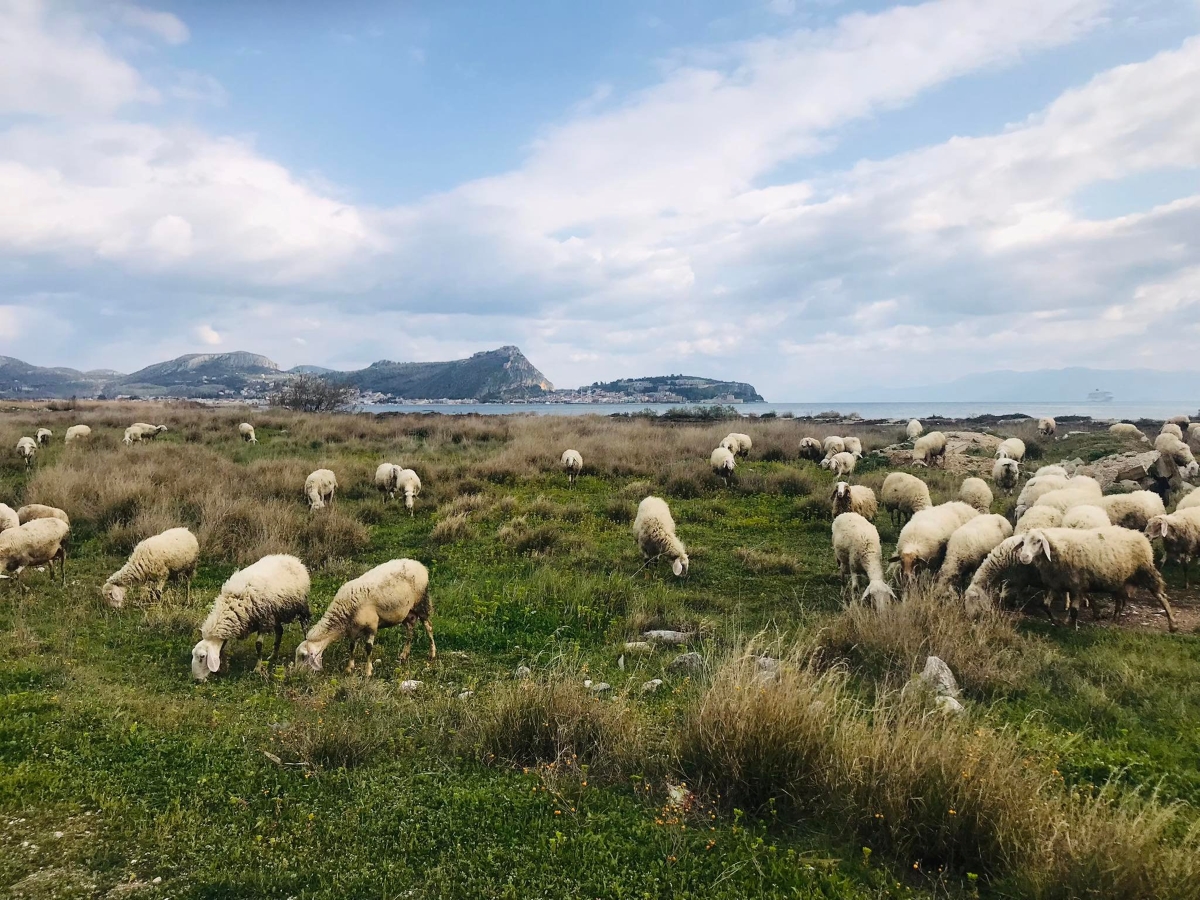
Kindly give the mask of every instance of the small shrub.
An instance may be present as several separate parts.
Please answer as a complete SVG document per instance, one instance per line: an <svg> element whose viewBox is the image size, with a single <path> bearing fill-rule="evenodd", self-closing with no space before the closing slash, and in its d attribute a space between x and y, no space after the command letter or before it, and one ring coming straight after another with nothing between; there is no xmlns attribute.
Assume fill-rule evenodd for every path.
<svg viewBox="0 0 1200 900"><path fill-rule="evenodd" d="M386 741L381 725L368 716L339 716L314 723L306 723L294 726L282 734L283 748L309 766L329 770L357 768L366 764L384 748Z"/></svg>
<svg viewBox="0 0 1200 900"><path fill-rule="evenodd" d="M497 538L515 553L546 553L559 543L562 536L558 526L553 523L544 523L531 527L524 516L513 519L497 531Z"/></svg>
<svg viewBox="0 0 1200 900"><path fill-rule="evenodd" d="M765 490L770 493L791 497L804 497L813 493L817 483L813 475L805 471L794 469L788 469L783 471L771 473L765 478Z"/></svg>
<svg viewBox="0 0 1200 900"><path fill-rule="evenodd" d="M607 501L604 506L604 515L610 520L619 524L630 524L636 516L636 507L631 501L614 498Z"/></svg>
<svg viewBox="0 0 1200 900"><path fill-rule="evenodd" d="M473 530L466 513L456 513L438 521L430 533L430 540L436 544L444 544L466 539L472 535Z"/></svg>
<svg viewBox="0 0 1200 900"><path fill-rule="evenodd" d="M370 533L363 525L336 509L327 509L306 517L297 537L301 556L309 567L324 567L337 560L350 558L366 549L370 543Z"/></svg>
<svg viewBox="0 0 1200 900"><path fill-rule="evenodd" d="M793 557L779 553L764 552L751 548L737 548L734 552L735 557L745 565L747 569L757 574L770 575L787 575L798 574L802 569L800 563Z"/></svg>

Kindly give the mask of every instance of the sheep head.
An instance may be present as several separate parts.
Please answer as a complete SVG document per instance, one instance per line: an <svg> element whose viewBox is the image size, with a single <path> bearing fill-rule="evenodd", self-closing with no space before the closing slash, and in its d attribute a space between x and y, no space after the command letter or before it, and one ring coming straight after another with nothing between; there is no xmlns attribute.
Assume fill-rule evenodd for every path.
<svg viewBox="0 0 1200 900"><path fill-rule="evenodd" d="M1151 540L1158 538L1167 538L1169 533L1169 522L1167 516L1163 515L1156 515L1150 519L1146 526L1145 531L1146 536Z"/></svg>
<svg viewBox="0 0 1200 900"><path fill-rule="evenodd" d="M1028 565L1033 563L1039 555L1044 554L1047 560L1053 560L1049 539L1041 529L1034 529L1026 533L1019 554L1019 558L1022 563Z"/></svg>
<svg viewBox="0 0 1200 900"><path fill-rule="evenodd" d="M102 595L109 606L115 609L123 608L126 592L125 588L114 584L106 583L101 588Z"/></svg>
<svg viewBox="0 0 1200 900"><path fill-rule="evenodd" d="M208 639L202 639L193 647L191 667L194 679L202 682L207 680L209 674L217 672L220 666L220 657L223 641Z"/></svg>
<svg viewBox="0 0 1200 900"><path fill-rule="evenodd" d="M295 652L295 662L297 666L307 668L311 671L318 672L322 669L322 659L324 647L320 646L309 640L305 640L298 645Z"/></svg>
<svg viewBox="0 0 1200 900"><path fill-rule="evenodd" d="M689 565L688 555L684 554L675 559L672 564L672 571L675 576L680 577L686 577Z"/></svg>

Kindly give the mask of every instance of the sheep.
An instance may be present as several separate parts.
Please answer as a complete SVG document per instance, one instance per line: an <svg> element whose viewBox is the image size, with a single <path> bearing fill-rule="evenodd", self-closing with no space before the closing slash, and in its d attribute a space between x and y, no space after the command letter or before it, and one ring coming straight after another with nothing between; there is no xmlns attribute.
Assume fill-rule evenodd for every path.
<svg viewBox="0 0 1200 900"><path fill-rule="evenodd" d="M1200 507L1200 489L1194 489L1177 502L1176 511L1178 512L1186 509Z"/></svg>
<svg viewBox="0 0 1200 900"><path fill-rule="evenodd" d="M1066 528L1086 529L1107 527L1112 524L1107 512L1102 507L1087 504L1073 507L1066 512L1062 518L1061 527Z"/></svg>
<svg viewBox="0 0 1200 900"><path fill-rule="evenodd" d="M1024 534L1019 556L1022 563L1036 567L1046 588L1067 592L1071 623L1077 627L1079 609L1091 591L1112 592L1115 597L1114 621L1120 619L1130 587L1139 586L1153 590L1167 616L1169 631L1177 631L1174 614L1166 595L1165 585L1154 564L1152 547L1145 534L1125 528L1111 526L1092 530L1066 529L1036 529Z"/></svg>
<svg viewBox="0 0 1200 900"><path fill-rule="evenodd" d="M1043 417L1038 420L1038 432L1044 437L1052 437L1056 434L1057 428L1055 419L1051 417Z"/></svg>
<svg viewBox="0 0 1200 900"><path fill-rule="evenodd" d="M1200 506L1195 506L1169 515L1159 515L1152 518L1146 526L1145 533L1150 540L1161 539L1164 547L1164 564L1172 560L1184 566L1185 588L1190 588L1190 564L1193 558L1200 555Z"/></svg>
<svg viewBox="0 0 1200 900"><path fill-rule="evenodd" d="M55 518L70 526L70 521L67 513L61 509L41 504L30 504L20 508L17 512L19 523L23 525L34 520L48 518Z"/></svg>
<svg viewBox="0 0 1200 900"><path fill-rule="evenodd" d="M254 444L258 443L256 438L254 426L246 421L238 425L238 432L244 442Z"/></svg>
<svg viewBox="0 0 1200 900"><path fill-rule="evenodd" d="M965 609L969 616L976 618L992 605L991 597L1002 576L1006 582L1012 581L1020 570L1019 552L1023 542L1023 536L1019 531L1002 541L993 548L977 569L963 595ZM1048 596L1046 609L1053 622L1053 616L1049 613Z"/></svg>
<svg viewBox="0 0 1200 900"><path fill-rule="evenodd" d="M1200 448L1200 423L1192 423L1187 426L1186 439L1188 443L1193 449Z"/></svg>
<svg viewBox="0 0 1200 900"><path fill-rule="evenodd" d="M1173 436L1178 440L1183 440L1183 432L1180 426L1172 422L1166 422L1160 430L1160 435L1165 434L1169 434Z"/></svg>
<svg viewBox="0 0 1200 900"><path fill-rule="evenodd" d="M410 517L414 515L414 508L415 498L420 494L422 487L421 480L415 471L411 469L401 469L397 476L398 482L398 488L403 495L405 507L410 513Z"/></svg>
<svg viewBox="0 0 1200 900"><path fill-rule="evenodd" d="M1136 438L1142 441L1147 441L1146 435L1131 423L1119 422L1109 426L1109 433L1117 437L1128 438Z"/></svg>
<svg viewBox="0 0 1200 900"><path fill-rule="evenodd" d="M814 438L810 437L805 437L800 441L799 450L799 456L804 459L808 459L814 461L818 461L822 459L824 455L824 451L822 443Z"/></svg>
<svg viewBox="0 0 1200 900"><path fill-rule="evenodd" d="M963 482L960 488L958 499L969 504L981 512L986 513L990 510L993 500L993 495L991 490L983 479L975 477L968 477Z"/></svg>
<svg viewBox="0 0 1200 900"><path fill-rule="evenodd" d="M36 454L38 445L34 439L29 437L21 437L18 441L15 448L17 455L23 458L26 466L31 465Z"/></svg>
<svg viewBox="0 0 1200 900"><path fill-rule="evenodd" d="M1097 497L1101 496L1103 492L1101 485L1095 478L1085 475L1073 475L1068 480L1068 484L1073 490L1090 491Z"/></svg>
<svg viewBox="0 0 1200 900"><path fill-rule="evenodd" d="M719 446L724 448L739 456L747 457L752 447L752 443L751 439L748 435L741 433L730 433L720 442Z"/></svg>
<svg viewBox="0 0 1200 900"><path fill-rule="evenodd" d="M659 497L648 496L640 502L633 526L633 533L644 558L649 562L660 556L667 556L672 562L672 573L678 577L687 575L689 562L685 547L676 535L674 522L667 503Z"/></svg>
<svg viewBox="0 0 1200 900"><path fill-rule="evenodd" d="M1169 423L1177 425L1183 428L1188 428L1191 422L1189 415L1184 414L1174 416L1165 421Z"/></svg>
<svg viewBox="0 0 1200 900"><path fill-rule="evenodd" d="M824 455L827 460L835 455L846 451L846 447L843 438L831 435L825 438L823 444Z"/></svg>
<svg viewBox="0 0 1200 900"><path fill-rule="evenodd" d="M431 620L433 610L428 590L429 572L422 563L410 559L394 559L379 565L341 586L321 619L310 629L295 651L295 664L320 672L323 653L328 646L344 636L351 640L347 673L355 668L354 652L359 639L365 643L366 657L365 677L372 677L374 644L379 630L402 624L407 628L407 639L398 661L401 666L407 662L411 649L415 621L421 621L429 638L431 660L436 659L436 648Z"/></svg>
<svg viewBox="0 0 1200 900"><path fill-rule="evenodd" d="M832 507L832 514L835 518L839 515L846 512L854 512L869 520L873 520L877 514L878 504L873 490L867 486L857 485L852 486L844 481L839 481L835 486L831 495Z"/></svg>
<svg viewBox="0 0 1200 900"><path fill-rule="evenodd" d="M141 442L142 438L142 433L139 427L135 426L131 426L125 429L122 441L126 446L130 446L136 442Z"/></svg>
<svg viewBox="0 0 1200 900"><path fill-rule="evenodd" d="M1154 446L1161 456L1168 456L1181 469L1186 469L1195 465L1196 461L1191 449L1177 436L1168 432L1163 432L1156 438Z"/></svg>
<svg viewBox="0 0 1200 900"><path fill-rule="evenodd" d="M377 467L374 478L374 483L377 490L383 495L385 502L395 498L398 487L398 477L402 467L392 463L384 462Z"/></svg>
<svg viewBox="0 0 1200 900"><path fill-rule="evenodd" d="M66 432L64 442L68 444L88 439L91 435L92 429L86 425L75 425L69 427Z"/></svg>
<svg viewBox="0 0 1200 900"><path fill-rule="evenodd" d="M1088 493L1098 500L1102 493L1099 483L1089 476L1077 476L1070 478L1057 475L1046 475L1030 479L1021 491L1014 509L1017 520L1043 496L1051 491L1070 490L1080 493Z"/></svg>
<svg viewBox="0 0 1200 900"><path fill-rule="evenodd" d="M725 447L719 446L713 450L710 456L710 465L714 473L728 481L734 470L735 466L735 454Z"/></svg>
<svg viewBox="0 0 1200 900"><path fill-rule="evenodd" d="M922 423L918 420L914 418L909 421L906 428L906 435L908 440L914 441L922 435L924 431Z"/></svg>
<svg viewBox="0 0 1200 900"><path fill-rule="evenodd" d="M1017 461L1005 458L996 460L992 469L992 478L994 483L1007 494L1011 495L1020 478L1020 465Z"/></svg>
<svg viewBox="0 0 1200 900"><path fill-rule="evenodd" d="M858 574L863 573L867 578L869 584L861 598L865 603L869 598L875 607L879 608L896 599L892 588L887 584L883 570L880 538L876 526L865 517L855 512L843 512L835 517L832 527L833 548L839 571L843 579L849 579L852 593L857 594Z"/></svg>
<svg viewBox="0 0 1200 900"><path fill-rule="evenodd" d="M285 625L298 620L306 632L311 618L308 600L310 577L302 562L293 555L267 555L246 568L236 571L223 585L200 629L202 639L193 647L191 667L194 679L204 681L219 670L222 650L226 642L255 634L258 666L262 666L263 634L273 629L276 638L270 659L277 658Z"/></svg>
<svg viewBox="0 0 1200 900"><path fill-rule="evenodd" d="M1035 529L1061 527L1064 515L1060 510L1052 506L1040 506L1036 505L1031 507L1019 517L1014 529L1015 534L1020 535Z"/></svg>
<svg viewBox="0 0 1200 900"><path fill-rule="evenodd" d="M1140 531L1144 530L1152 518L1166 513L1162 497L1155 492L1142 490L1123 494L1112 495L1101 498L1097 505L1107 513L1112 525L1119 526Z"/></svg>
<svg viewBox="0 0 1200 900"><path fill-rule="evenodd" d="M952 501L917 512L902 529L897 542L896 553L890 560L899 564L902 578L910 583L915 580L920 570L936 571L940 566L945 554L948 541L955 530L968 521L980 515L976 509L959 501Z"/></svg>
<svg viewBox="0 0 1200 900"><path fill-rule="evenodd" d="M1013 459L1019 462L1023 461L1026 451L1026 447L1024 443L1021 439L1013 437L1006 439L1000 443L995 452L995 457L998 459L1006 458Z"/></svg>
<svg viewBox="0 0 1200 900"><path fill-rule="evenodd" d="M47 428L40 428L36 430L35 438L39 446L48 446L51 442L53 435L52 431Z"/></svg>
<svg viewBox="0 0 1200 900"><path fill-rule="evenodd" d="M854 455L848 452L841 452L822 461L821 466L827 468L839 478L843 478L853 473L856 465L857 459Z"/></svg>
<svg viewBox="0 0 1200 900"><path fill-rule="evenodd" d="M330 469L318 469L310 474L305 481L304 492L308 500L311 511L319 510L332 503L338 486L336 476Z"/></svg>
<svg viewBox="0 0 1200 900"><path fill-rule="evenodd" d="M70 530L68 524L57 518L44 518L25 523L16 528L9 528L0 533L0 569L13 573L18 582L20 574L25 567L47 565L50 570L49 574L53 579L53 564L56 559L60 562L61 584L65 586L66 539Z"/></svg>
<svg viewBox="0 0 1200 900"><path fill-rule="evenodd" d="M569 484L573 486L577 477L581 474L583 463L582 457L580 453L573 449L566 449L561 456L561 463L568 477Z"/></svg>
<svg viewBox="0 0 1200 900"><path fill-rule="evenodd" d="M17 528L22 524L19 517L19 514L6 504L0 503L0 533L11 528Z"/></svg>
<svg viewBox="0 0 1200 900"><path fill-rule="evenodd" d="M168 581L173 577L183 577L187 586L187 598L190 603L190 588L199 557L199 546L195 536L185 527L176 527L145 539L137 544L124 566L110 576L102 587L101 592L108 604L115 609L123 606L127 589L138 584L148 584L151 599L159 600Z"/></svg>
<svg viewBox="0 0 1200 900"><path fill-rule="evenodd" d="M125 430L123 439L123 443L127 446L146 440L153 440L160 434L166 432L169 428L165 425L154 425L146 423L134 423Z"/></svg>
<svg viewBox="0 0 1200 900"><path fill-rule="evenodd" d="M956 594L962 589L964 580L970 578L997 545L1013 535L1013 527L1002 515L978 515L955 530L949 538L939 577L940 588L943 592Z"/></svg>
<svg viewBox="0 0 1200 900"><path fill-rule="evenodd" d="M886 476L881 491L881 500L893 523L902 522L916 513L932 507L932 503L928 486L922 481L909 473L893 472Z"/></svg>
<svg viewBox="0 0 1200 900"><path fill-rule="evenodd" d="M1050 465L1040 467L1036 470L1033 477L1040 477L1048 475L1054 475L1066 478L1070 475L1062 465Z"/></svg>
<svg viewBox="0 0 1200 900"><path fill-rule="evenodd" d="M1100 500L1089 490L1082 490L1069 487L1069 488L1052 491L1042 495L1036 502L1034 506L1049 506L1056 509L1064 515L1070 509L1075 506L1088 505L1097 505Z"/></svg>
<svg viewBox="0 0 1200 900"><path fill-rule="evenodd" d="M850 437L843 437L843 441L846 452L850 453L859 458L863 457L862 443L858 437L848 436Z"/></svg>
<svg viewBox="0 0 1200 900"><path fill-rule="evenodd" d="M912 458L912 464L927 467L932 467L940 460L945 466L946 442L945 435L939 431L932 431L917 439L914 443Z"/></svg>

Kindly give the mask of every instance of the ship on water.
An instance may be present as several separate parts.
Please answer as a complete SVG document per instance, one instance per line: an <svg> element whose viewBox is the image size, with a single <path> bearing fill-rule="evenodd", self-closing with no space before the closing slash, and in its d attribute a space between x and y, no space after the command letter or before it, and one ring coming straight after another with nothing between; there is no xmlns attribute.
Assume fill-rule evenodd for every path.
<svg viewBox="0 0 1200 900"><path fill-rule="evenodd" d="M1090 402L1112 402L1115 396L1110 392L1098 388L1087 394L1087 400Z"/></svg>

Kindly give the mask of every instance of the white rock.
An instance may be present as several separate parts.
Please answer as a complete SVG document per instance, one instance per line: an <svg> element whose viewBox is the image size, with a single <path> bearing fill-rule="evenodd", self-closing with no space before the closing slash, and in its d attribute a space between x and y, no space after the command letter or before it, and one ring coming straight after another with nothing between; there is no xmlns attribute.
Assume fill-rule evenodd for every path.
<svg viewBox="0 0 1200 900"><path fill-rule="evenodd" d="M629 654L648 654L653 652L653 645L646 641L631 641L624 644L624 651Z"/></svg>
<svg viewBox="0 0 1200 900"><path fill-rule="evenodd" d="M922 672L913 680L918 680L938 696L957 697L960 692L955 678L947 663L935 656L928 656Z"/></svg>
<svg viewBox="0 0 1200 900"><path fill-rule="evenodd" d="M643 684L641 688L642 693L651 693L657 691L657 689L663 685L663 680L657 678L648 681Z"/></svg>
<svg viewBox="0 0 1200 900"><path fill-rule="evenodd" d="M530 668L524 665L520 665L516 669L514 673L518 679L527 679L531 677L532 673Z"/></svg>
<svg viewBox="0 0 1200 900"><path fill-rule="evenodd" d="M951 696L943 695L935 698L935 706L941 711L953 715L961 715L966 712L965 708L958 700Z"/></svg>
<svg viewBox="0 0 1200 900"><path fill-rule="evenodd" d="M474 695L474 691L470 690L464 690L457 695L457 700L464 700L468 699Z"/></svg>
<svg viewBox="0 0 1200 900"><path fill-rule="evenodd" d="M703 667L703 659L699 653L692 651L680 655L667 666L669 671L697 671Z"/></svg>
<svg viewBox="0 0 1200 900"><path fill-rule="evenodd" d="M605 682L598 682L594 683L588 682L587 687L594 693L602 693L611 690L611 685Z"/></svg>
<svg viewBox="0 0 1200 900"><path fill-rule="evenodd" d="M419 680L406 680L401 682L398 688L400 692L409 694L417 692L423 684L423 682Z"/></svg>
<svg viewBox="0 0 1200 900"><path fill-rule="evenodd" d="M693 638L693 633L670 630L651 630L645 632L643 636L649 641L659 643L675 645L686 644Z"/></svg>

